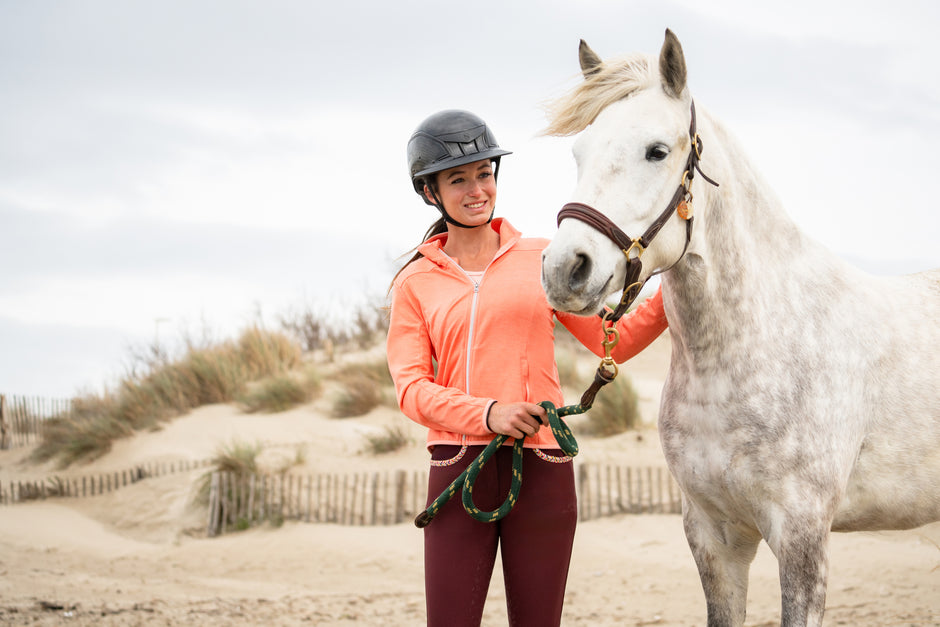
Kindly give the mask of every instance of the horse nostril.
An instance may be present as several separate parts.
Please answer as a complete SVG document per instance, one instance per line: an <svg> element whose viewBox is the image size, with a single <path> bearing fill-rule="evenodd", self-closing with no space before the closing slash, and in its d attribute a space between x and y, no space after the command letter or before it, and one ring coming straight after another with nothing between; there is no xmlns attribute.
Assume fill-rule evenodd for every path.
<svg viewBox="0 0 940 627"><path fill-rule="evenodd" d="M568 280L570 290L575 292L580 290L586 283L591 271L591 267L592 263L589 257L583 253L577 253L572 262Z"/></svg>

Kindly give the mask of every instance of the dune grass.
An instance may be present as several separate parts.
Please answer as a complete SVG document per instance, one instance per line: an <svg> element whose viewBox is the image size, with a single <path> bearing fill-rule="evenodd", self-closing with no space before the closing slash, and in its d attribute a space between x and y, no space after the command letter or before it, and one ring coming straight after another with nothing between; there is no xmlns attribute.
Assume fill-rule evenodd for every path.
<svg viewBox="0 0 940 627"><path fill-rule="evenodd" d="M399 425L386 425L380 434L366 434L365 436L367 443L366 452L374 455L378 455L396 451L408 445L410 441L404 429Z"/></svg>
<svg viewBox="0 0 940 627"><path fill-rule="evenodd" d="M237 339L202 348L190 345L179 359L174 361L164 358L153 360L142 374L132 373L121 380L116 390L72 400L74 409L70 414L48 420L41 442L33 454L33 460L42 462L56 457L59 467L65 467L79 460L91 460L108 452L114 440L131 435L135 431L154 428L167 419L183 414L201 405L234 401L244 392L249 381L284 373L300 365L301 353L298 345L285 335L253 326L242 333Z"/></svg>
<svg viewBox="0 0 940 627"><path fill-rule="evenodd" d="M210 469L202 474L197 484L194 499L196 503L203 505L208 504L212 475L216 472L230 472L238 476L246 476L259 473L258 458L264 447L259 443L247 443L242 441L234 440L227 444L220 445L212 459Z"/></svg>
<svg viewBox="0 0 940 627"><path fill-rule="evenodd" d="M615 435L637 427L641 419L638 401L638 396L630 378L622 372L613 381L602 388L598 393L592 407L586 414L586 421L583 426L584 431L592 435L603 436Z"/></svg>
<svg viewBox="0 0 940 627"><path fill-rule="evenodd" d="M559 380L563 388L569 388L574 389L586 386L585 379L579 372L577 355L573 349L567 348L556 350L556 365L559 376Z"/></svg>
<svg viewBox="0 0 940 627"><path fill-rule="evenodd" d="M273 413L285 411L295 406L309 402L319 395L321 388L320 376L311 368L305 373L299 376L290 373L286 373L263 379L239 396L238 401L243 410L250 413L258 412Z"/></svg>
<svg viewBox="0 0 940 627"><path fill-rule="evenodd" d="M339 380L340 388L333 394L331 412L331 416L335 418L344 418L355 417L364 415L381 404L383 400L382 388L374 379L363 373L354 372L346 375Z"/></svg>
<svg viewBox="0 0 940 627"><path fill-rule="evenodd" d="M339 385L332 398L331 415L335 418L344 418L361 416L384 403L389 402L384 390L393 386L386 359L382 358L369 362L350 364L336 371L332 377Z"/></svg>

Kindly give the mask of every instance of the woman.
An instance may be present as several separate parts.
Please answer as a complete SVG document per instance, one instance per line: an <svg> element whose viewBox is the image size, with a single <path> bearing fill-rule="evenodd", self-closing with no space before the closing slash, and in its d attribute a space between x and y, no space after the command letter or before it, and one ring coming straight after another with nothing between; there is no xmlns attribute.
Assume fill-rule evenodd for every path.
<svg viewBox="0 0 940 627"><path fill-rule="evenodd" d="M537 403L544 400L564 404L554 357L554 317L600 357L604 333L598 317L580 317L551 310L540 284L541 252L549 240L525 238L503 218L493 219L499 158L510 153L500 148L487 125L472 113L449 109L430 116L415 131L408 144L408 157L414 190L442 213L413 257L394 278L387 355L401 410L410 418L428 428L427 446L431 452L428 504L457 477L497 434L524 439L524 483L514 510L493 524L476 521L464 512L459 498L451 499L425 529L425 573L428 625L479 625L498 547L503 566L509 620L512 625L559 625L577 516L574 476L571 460L562 454L547 425L546 411ZM659 292L618 323L621 338L612 357L621 363L646 347L667 327ZM472 492L478 509L495 510L505 498L511 478L511 446L504 446L483 469Z"/></svg>

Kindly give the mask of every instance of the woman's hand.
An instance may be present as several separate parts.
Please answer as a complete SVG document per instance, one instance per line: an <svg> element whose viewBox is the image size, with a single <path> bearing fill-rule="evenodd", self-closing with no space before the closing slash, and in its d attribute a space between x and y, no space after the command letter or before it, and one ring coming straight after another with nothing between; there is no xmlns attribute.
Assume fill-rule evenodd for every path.
<svg viewBox="0 0 940 627"><path fill-rule="evenodd" d="M540 405L526 402L512 403L505 403L497 402L491 406L487 420L487 425L491 431L517 439L536 434L542 424L546 423L547 415L546 410Z"/></svg>

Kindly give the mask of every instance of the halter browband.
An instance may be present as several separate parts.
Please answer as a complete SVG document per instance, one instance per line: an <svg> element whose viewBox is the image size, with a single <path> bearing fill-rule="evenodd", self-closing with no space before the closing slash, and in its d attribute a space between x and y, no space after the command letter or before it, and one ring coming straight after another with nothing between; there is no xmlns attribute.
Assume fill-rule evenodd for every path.
<svg viewBox="0 0 940 627"><path fill-rule="evenodd" d="M623 315L636 298L645 283L650 278L673 267L684 255L690 242L693 218L691 211L692 194L689 189L696 169L706 181L717 187L717 183L702 172L699 163L704 144L696 131L694 100L691 104L691 120L689 132L692 144L682 179L667 207L640 237L632 239L606 216L587 204L576 202L565 204L557 217L558 225L564 218L574 218L586 223L599 231L613 241L625 255L627 265L625 275L624 285L619 305L611 312L601 312L603 319L615 322ZM680 212L686 221L686 238L684 247L679 259L667 268L654 272L642 282L638 281L642 268L641 255L675 211L679 211L684 203L687 207Z"/></svg>

